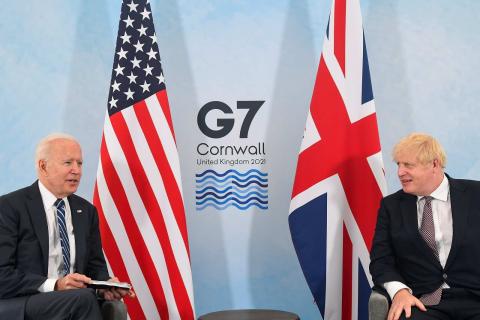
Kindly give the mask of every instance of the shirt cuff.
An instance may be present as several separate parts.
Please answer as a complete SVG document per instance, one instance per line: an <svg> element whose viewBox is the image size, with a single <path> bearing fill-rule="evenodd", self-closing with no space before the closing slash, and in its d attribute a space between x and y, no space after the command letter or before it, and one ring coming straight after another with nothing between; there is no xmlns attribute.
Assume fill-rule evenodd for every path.
<svg viewBox="0 0 480 320"><path fill-rule="evenodd" d="M40 292L50 292L54 291L55 286L56 282L59 279L49 278L38 288L39 293Z"/></svg>
<svg viewBox="0 0 480 320"><path fill-rule="evenodd" d="M390 281L392 282L387 282L383 284L383 286L389 295L391 300L393 300L394 297L397 292L402 289L407 289L412 295L412 290L407 286L401 282L397 281Z"/></svg>

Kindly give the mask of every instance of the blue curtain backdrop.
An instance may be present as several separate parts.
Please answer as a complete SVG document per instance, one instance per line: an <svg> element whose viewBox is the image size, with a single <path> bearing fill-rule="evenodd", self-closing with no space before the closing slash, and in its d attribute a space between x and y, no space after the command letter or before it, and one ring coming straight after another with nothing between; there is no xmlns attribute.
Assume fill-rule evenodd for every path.
<svg viewBox="0 0 480 320"><path fill-rule="evenodd" d="M196 309L198 314L227 308L277 308L296 312L304 319L317 319L319 315L306 285L294 252L287 226L288 207L296 161L317 68L331 0L271 0L253 1L187 0L169 1L151 0L152 7L181 161L184 194L190 238ZM28 185L35 179L33 156L35 145L40 138L53 131L64 131L77 136L83 147L85 163L83 181L78 193L91 200L98 159L98 152L106 106L121 1L92 0L11 2L0 10L0 194ZM478 24L480 2L463 0L387 1L362 1L362 11L381 141L389 190L399 189L394 164L390 160L390 151L396 140L412 131L424 131L434 135L443 143L448 155L447 172L455 177L480 179L479 114L480 85L478 80L480 43ZM264 161L254 166L268 174L268 209L251 208L243 211L230 207L220 212L211 208L197 211L195 175L207 169L196 160L206 158L199 155L197 148L200 143L211 145L256 145L263 142L265 153L253 158ZM197 115L202 106L211 101L221 101L232 109L232 115L213 110L204 121L214 129L217 118L234 118L235 125L225 137L218 139L206 137L197 127ZM246 111L237 108L237 101L265 101L250 124L248 138L241 138L238 133ZM229 169L229 164L216 167L220 171ZM239 168L245 171L253 166Z"/></svg>

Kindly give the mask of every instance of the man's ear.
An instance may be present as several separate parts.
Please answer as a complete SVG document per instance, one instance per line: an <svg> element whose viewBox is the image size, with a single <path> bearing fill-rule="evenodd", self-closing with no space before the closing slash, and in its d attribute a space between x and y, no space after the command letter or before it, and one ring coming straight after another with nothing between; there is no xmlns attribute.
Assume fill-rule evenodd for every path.
<svg viewBox="0 0 480 320"><path fill-rule="evenodd" d="M43 159L42 159L38 161L38 163L39 173L44 176L47 176L47 161Z"/></svg>
<svg viewBox="0 0 480 320"><path fill-rule="evenodd" d="M433 167L435 168L439 168L440 167L438 159L434 159L433 162Z"/></svg>

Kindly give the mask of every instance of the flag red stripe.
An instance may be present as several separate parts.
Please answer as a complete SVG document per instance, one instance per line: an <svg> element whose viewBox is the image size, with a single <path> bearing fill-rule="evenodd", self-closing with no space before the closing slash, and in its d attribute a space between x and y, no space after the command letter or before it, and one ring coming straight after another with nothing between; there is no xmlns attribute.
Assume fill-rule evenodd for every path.
<svg viewBox="0 0 480 320"><path fill-rule="evenodd" d="M378 152L380 149L376 119L374 114L365 117L353 123L351 123L342 97L331 74L330 73L322 56L311 104L311 110L312 116L322 138L322 141L327 141L334 148L330 151L346 151L352 153L368 155ZM342 154L336 153L332 156L342 157ZM335 118L335 121L330 120Z"/></svg>
<svg viewBox="0 0 480 320"><path fill-rule="evenodd" d="M372 114L354 123L350 122L343 100L322 57L320 65L311 105L311 113L322 138L319 142L300 154L297 167L297 174L293 191L295 195L316 183L335 174L339 173L350 207L363 236L367 247L370 248L375 225L371 223L378 208L378 204L382 196L377 182L366 159L367 157L380 151L380 143L378 135L376 116ZM321 165L313 166L308 164L318 163L319 155L329 155L321 158ZM368 194L355 192L359 190L369 190ZM337 119L332 122L328 119Z"/></svg>
<svg viewBox="0 0 480 320"><path fill-rule="evenodd" d="M97 209L99 218L99 222L102 236L102 244L109 263L114 275L119 278L120 281L125 282L132 283L129 277L119 250L116 243L110 228L106 220L100 200L98 192L97 184L95 184L93 198L93 202ZM139 303L139 299L130 299L128 298L124 300L131 318L136 319L145 319L146 317Z"/></svg>
<svg viewBox="0 0 480 320"><path fill-rule="evenodd" d="M371 222L376 220L377 213L382 194L375 177L368 163L365 159L352 159L346 161L343 168L340 169L339 175L347 197L348 202L365 242L366 246L370 250L373 239L375 224ZM369 190L365 192L359 192L359 190Z"/></svg>
<svg viewBox="0 0 480 320"><path fill-rule="evenodd" d="M343 248L342 281L342 320L352 320L352 290L351 292L352 284L352 243L349 237L348 233L344 224L343 225Z"/></svg>
<svg viewBox="0 0 480 320"><path fill-rule="evenodd" d="M334 54L342 70L343 74L345 74L345 65L346 27L346 0L335 0L334 17Z"/></svg>
<svg viewBox="0 0 480 320"><path fill-rule="evenodd" d="M363 159L380 151L380 144L375 113L370 115L356 122L351 124L341 96L330 74L322 57L320 63L310 109L312 116L322 138L319 142L302 152L299 156L295 181L292 193L292 197L322 180L336 174L343 165L345 159L358 158ZM311 163L320 163L312 167Z"/></svg>
<svg viewBox="0 0 480 320"><path fill-rule="evenodd" d="M106 146L105 140L102 140L100 153L100 157L107 186L117 209L119 211L122 222L128 229L127 235L140 268L141 269L148 286L158 310L161 318L165 320L169 318L167 305L161 282L154 266L154 263L142 238L142 234L137 225L132 212L126 195L120 179L114 167ZM121 113L117 113L109 119L122 117Z"/></svg>
<svg viewBox="0 0 480 320"><path fill-rule="evenodd" d="M134 110L141 125L144 134L162 178L170 204L180 231L182 235L183 241L188 254L188 240L184 206L182 196L167 158L161 141L159 137L156 133L155 125L144 101L142 101L135 105Z"/></svg>
<svg viewBox="0 0 480 320"><path fill-rule="evenodd" d="M122 113L120 112L110 118L115 132L126 158L130 171L135 173L132 176L144 204L161 245L174 295L177 307L182 317L193 318L193 309L189 299L187 291L176 262L168 235L162 212L160 208L149 180L136 151L135 146ZM143 106L135 104L134 108Z"/></svg>
<svg viewBox="0 0 480 320"><path fill-rule="evenodd" d="M175 137L172 119L171 116L168 98L166 90L162 90L158 92L157 91L156 95L161 107L169 126L172 135L175 141Z"/></svg>

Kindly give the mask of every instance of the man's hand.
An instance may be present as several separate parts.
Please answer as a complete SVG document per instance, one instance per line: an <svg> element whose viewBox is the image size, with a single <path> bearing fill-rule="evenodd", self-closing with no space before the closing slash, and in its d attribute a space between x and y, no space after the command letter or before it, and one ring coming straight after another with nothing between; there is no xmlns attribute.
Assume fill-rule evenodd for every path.
<svg viewBox="0 0 480 320"><path fill-rule="evenodd" d="M88 282L92 280L91 279L85 275L76 273L71 273L73 274L68 274L64 277L57 280L55 286L55 291L58 291L74 289L86 288Z"/></svg>
<svg viewBox="0 0 480 320"><path fill-rule="evenodd" d="M427 311L423 303L409 292L408 289L400 289L395 295L392 302L388 315L387 320L398 320L402 313L402 312L406 312L405 313L406 318L410 318L411 314L411 307L415 306L422 311Z"/></svg>
<svg viewBox="0 0 480 320"><path fill-rule="evenodd" d="M123 298L123 297L127 295L132 298L134 298L135 294L133 290L130 290L118 288L112 288L108 289L99 289L99 293L104 299L109 301L114 300L119 300ZM114 277L108 280L109 281L116 282L120 282L119 281L117 277Z"/></svg>

